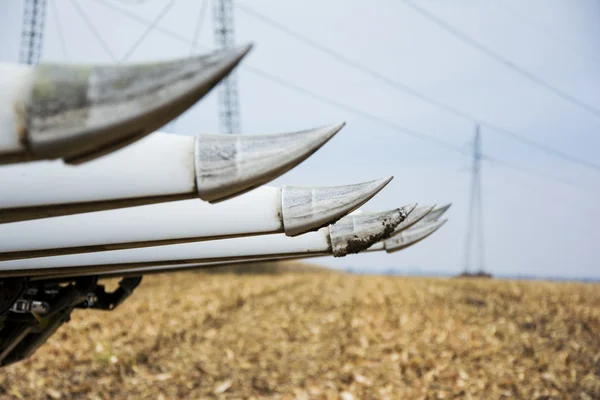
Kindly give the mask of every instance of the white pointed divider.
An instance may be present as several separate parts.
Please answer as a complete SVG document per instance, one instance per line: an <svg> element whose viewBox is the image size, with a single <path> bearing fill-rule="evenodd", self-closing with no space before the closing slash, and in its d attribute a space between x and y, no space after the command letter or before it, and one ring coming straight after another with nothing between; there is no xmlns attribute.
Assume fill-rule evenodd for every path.
<svg viewBox="0 0 600 400"><path fill-rule="evenodd" d="M387 178L364 183L334 187L324 190L320 188L302 187L286 187L282 199L283 206L282 211L286 236L295 236L307 232L307 224L313 230L329 225L336 221L343 216L355 210L369 200L391 181L394 177Z"/></svg>
<svg viewBox="0 0 600 400"><path fill-rule="evenodd" d="M377 242L392 235L395 229L415 208L417 204L413 204L398 209L398 217L393 216L389 216L387 222L383 217L384 213L363 213L347 216L336 223L330 226L332 251L335 257L340 257L345 255L358 253L367 249L372 245Z"/></svg>
<svg viewBox="0 0 600 400"><path fill-rule="evenodd" d="M348 216L329 226L316 231L293 237L278 234L159 246L144 248L108 251L93 253L44 257L0 262L0 277L16 276L65 275L74 276L95 274L119 270L139 269L162 265L194 264L201 262L218 262L242 259L258 259L268 257L287 257L317 255L332 255L339 257L365 250L373 244L389 236L398 224L406 218L406 210L395 209L390 211L365 215Z"/></svg>
<svg viewBox="0 0 600 400"><path fill-rule="evenodd" d="M61 158L67 162L76 164L93 159L125 146L156 130L181 114L205 95L232 70L248 52L252 46L247 45L240 47L189 58L135 65L89 65L43 64L32 66L12 64L0 64L0 164Z"/></svg>
<svg viewBox="0 0 600 400"><path fill-rule="evenodd" d="M195 198L212 201L228 198L261 185L287 171L307 158L341 129L343 123L326 127L297 132L266 135L201 135L195 137L156 133L120 151L81 166L68 166L59 161L30 163L0 167L0 223L12 222L158 203L162 202ZM235 149L234 154L223 153L223 149L231 145ZM218 139L229 145L219 147ZM220 163L218 158L227 158L226 162ZM209 149L205 143L214 144ZM264 157L259 157L261 150Z"/></svg>
<svg viewBox="0 0 600 400"><path fill-rule="evenodd" d="M236 237L281 233L292 235L317 230L325 225L329 225L366 202L381 190L392 178L350 185L333 187L303 187L285 186L281 188L264 186L231 200L213 205L196 200L186 200L113 210L20 222L0 225L0 260L4 260L91 252L152 246ZM49 232L60 233L53 236Z"/></svg>
<svg viewBox="0 0 600 400"><path fill-rule="evenodd" d="M392 235L393 236L412 227L420 221L433 210L435 206L420 206L415 208L401 224L399 224Z"/></svg>
<svg viewBox="0 0 600 400"><path fill-rule="evenodd" d="M196 172L199 198L211 202L223 201L231 197L250 190L272 180L293 168L312 154L344 127L345 123L341 123L302 131L284 134L274 135L202 135L197 142L197 153Z"/></svg>
<svg viewBox="0 0 600 400"><path fill-rule="evenodd" d="M445 205L434 209L421 220L420 223L424 224L426 223L438 221L448 210L451 207L452 203L450 203Z"/></svg>
<svg viewBox="0 0 600 400"><path fill-rule="evenodd" d="M416 226L388 239L383 242L383 246L388 253L391 253L405 249L423 240L435 232L448 221L446 219L437 221L425 223L420 226Z"/></svg>

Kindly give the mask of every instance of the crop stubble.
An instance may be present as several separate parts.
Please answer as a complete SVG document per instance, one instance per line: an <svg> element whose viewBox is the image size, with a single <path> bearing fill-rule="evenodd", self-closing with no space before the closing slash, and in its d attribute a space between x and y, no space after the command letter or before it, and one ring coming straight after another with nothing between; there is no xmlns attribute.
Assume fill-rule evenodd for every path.
<svg viewBox="0 0 600 400"><path fill-rule="evenodd" d="M189 398L360 399L364 398L441 399L458 398L489 399L512 398L535 399L600 399L600 285L592 284L411 278L314 273L266 275L202 274L188 273L149 276L130 299L113 312L76 311L70 321L30 359L0 371L0 397L45 398Z"/></svg>

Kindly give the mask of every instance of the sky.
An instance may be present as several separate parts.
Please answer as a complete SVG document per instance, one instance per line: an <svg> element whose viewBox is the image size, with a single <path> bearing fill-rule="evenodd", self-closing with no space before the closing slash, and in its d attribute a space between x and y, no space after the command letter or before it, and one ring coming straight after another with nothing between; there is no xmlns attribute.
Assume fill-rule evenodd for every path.
<svg viewBox="0 0 600 400"><path fill-rule="evenodd" d="M242 133L270 133L299 130L344 121L348 125L312 157L274 182L279 185L331 186L359 182L394 175L395 179L362 209L377 212L415 202L423 205L453 203L447 224L427 240L396 254L372 253L338 258L319 258L314 261L338 268L365 267L457 274L465 268L465 240L469 202L471 154L474 120L462 118L339 61L257 18L250 9L362 65L429 98L551 148L596 164L600 163L600 116L526 77L452 35L401 0L237 0L234 10L236 43L254 42L255 47L237 71ZM538 151L485 127L481 129L483 153L497 161L484 160L482 167L485 269L497 275L522 275L600 278L599 231L600 172ZM540 80L580 101L600 110L600 3L594 0L415 0L417 5ZM47 0L42 62L138 62L184 57L214 48L212 3L196 0ZM217 94L215 90L166 129L177 134L219 133ZM24 1L5 1L0 4L0 61L17 63ZM264 78L255 69L361 112L335 106ZM454 151L406 133L402 128L420 132L452 144L461 151ZM125 15L131 12L146 24ZM198 25L197 47L192 46ZM162 15L160 21L149 28L150 23ZM506 167L504 162L517 167L518 171ZM534 177L521 171L536 171ZM365 118L363 112L380 120ZM96 36L85 20L96 29Z"/></svg>

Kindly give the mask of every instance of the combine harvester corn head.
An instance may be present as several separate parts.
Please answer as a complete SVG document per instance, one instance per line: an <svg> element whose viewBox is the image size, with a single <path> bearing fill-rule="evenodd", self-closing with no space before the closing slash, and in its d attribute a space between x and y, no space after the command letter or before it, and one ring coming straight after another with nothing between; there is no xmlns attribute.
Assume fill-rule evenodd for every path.
<svg viewBox="0 0 600 400"><path fill-rule="evenodd" d="M216 52L206 55L170 61L136 65L79 65L43 64L35 66L12 64L0 64L0 164L62 158L65 162L75 164L96 158L125 146L156 130L181 114L205 95L235 68L252 46L247 46Z"/></svg>
<svg viewBox="0 0 600 400"><path fill-rule="evenodd" d="M335 187L303 187L285 186L281 188L264 186L225 202L214 204L193 200L178 201L114 210L20 222L0 225L0 260L92 252L248 236L282 233L292 236L316 230L333 223L369 200L391 181L392 177L358 184ZM51 231L60 232L60 235L48 236Z"/></svg>
<svg viewBox="0 0 600 400"><path fill-rule="evenodd" d="M290 170L314 153L341 129L344 123L297 132L265 135L201 135L194 137L160 133L155 133L123 150L81 166L68 166L60 162L40 163L31 163L0 167L0 187L6 188L0 198L0 223L11 222L135 206L178 200L198 198L211 202L224 200L258 187Z"/></svg>
<svg viewBox="0 0 600 400"><path fill-rule="evenodd" d="M419 207L415 204L384 212L363 214L358 209L388 184L391 178L343 186L322 187L262 186L297 166L332 138L345 125L341 123L297 132L263 135L220 135L202 134L195 137L152 132L171 121L203 97L230 72L250 50L250 45L185 59L138 65L89 66L55 65L24 66L0 64L0 165L0 199L0 367L27 358L69 319L74 308L112 310L129 297L146 274L193 268L211 268L242 262L329 256L339 257L365 251L400 251L428 237L446 222L438 220L448 207ZM109 277L122 277L116 290L109 292L97 280Z"/></svg>

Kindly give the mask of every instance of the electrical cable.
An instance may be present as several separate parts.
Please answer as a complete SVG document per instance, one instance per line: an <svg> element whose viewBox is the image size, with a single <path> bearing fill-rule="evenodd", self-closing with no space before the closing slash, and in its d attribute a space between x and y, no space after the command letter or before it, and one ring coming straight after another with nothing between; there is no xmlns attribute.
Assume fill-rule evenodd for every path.
<svg viewBox="0 0 600 400"><path fill-rule="evenodd" d="M354 69L364 73L382 82L395 89L411 95L459 117L480 125L492 131L510 138L519 142L524 145L545 153L596 171L600 173L600 165L566 153L525 137L515 132L481 119L469 113L460 110L449 104L438 101L410 87L405 84L391 79L370 68L352 60L345 56L305 36L300 34L245 5L236 4L237 8L283 32L303 43L330 56L340 62Z"/></svg>
<svg viewBox="0 0 600 400"><path fill-rule="evenodd" d="M600 117L600 109L597 108L554 86L544 79L520 66L479 42L449 23L442 19L432 12L420 6L409 0L403 0L404 4L411 8L450 34L501 64L516 72L522 76L544 88L567 101L599 117Z"/></svg>
<svg viewBox="0 0 600 400"><path fill-rule="evenodd" d="M96 38L99 43L106 53L111 59L114 63L118 61L116 56L112 51L110 47L104 40L98 31L89 19L85 12L77 2L76 0L71 0L71 3L84 22Z"/></svg>
<svg viewBox="0 0 600 400"><path fill-rule="evenodd" d="M460 147L431 135L398 125L382 118L311 91L245 63L239 67L289 89L303 94L322 102L369 120L384 124L393 129L401 133L432 143L436 145L461 154L466 155L465 150ZM562 183L580 189L589 189L577 183L537 171L518 166L503 160L483 154L485 160L489 162L493 161L513 171L544 179ZM141 18L134 14L119 8L114 8L104 0L93 0L99 3L104 4L125 15L141 23L149 24L151 22ZM156 26L157 30L177 40L190 44L190 40L161 26ZM507 167L512 165L514 168Z"/></svg>
<svg viewBox="0 0 600 400"><path fill-rule="evenodd" d="M61 50L65 59L69 59L67 50L66 49L66 43L62 29L60 18L57 5L55 0L49 0L52 8L52 14L53 18L57 31L59 39L59 43L61 47Z"/></svg>
<svg viewBox="0 0 600 400"><path fill-rule="evenodd" d="M128 59L134 52L140 44L144 41L148 34L149 34L168 12L174 3L175 0L171 0L162 10L152 22L148 25L146 29L138 39L126 53L122 58L121 62L127 61Z"/></svg>

